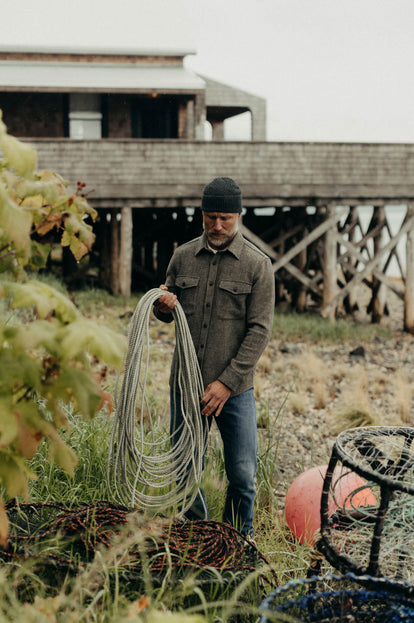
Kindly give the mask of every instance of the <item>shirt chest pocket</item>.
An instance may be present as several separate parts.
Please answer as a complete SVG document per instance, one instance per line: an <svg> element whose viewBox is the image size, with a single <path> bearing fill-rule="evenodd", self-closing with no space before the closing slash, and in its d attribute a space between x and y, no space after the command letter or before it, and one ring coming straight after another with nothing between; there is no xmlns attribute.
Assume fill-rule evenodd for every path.
<svg viewBox="0 0 414 623"><path fill-rule="evenodd" d="M179 291L178 294L179 301L186 315L190 315L194 313L196 307L197 289L199 284L200 278L198 277L183 275L178 275L175 284Z"/></svg>
<svg viewBox="0 0 414 623"><path fill-rule="evenodd" d="M217 316L224 319L240 319L246 315L247 304L247 300L252 288L252 284L248 282L229 280L221 280L219 284L217 306Z"/></svg>

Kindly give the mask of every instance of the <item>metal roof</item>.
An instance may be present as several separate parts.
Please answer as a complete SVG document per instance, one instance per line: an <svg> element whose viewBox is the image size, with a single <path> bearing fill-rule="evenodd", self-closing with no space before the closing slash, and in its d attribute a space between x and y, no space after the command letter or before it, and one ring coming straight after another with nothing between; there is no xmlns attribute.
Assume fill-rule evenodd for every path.
<svg viewBox="0 0 414 623"><path fill-rule="evenodd" d="M103 91L109 92L114 91L157 90L198 90L205 89L205 82L198 76L190 70L181 66L163 66L111 63L54 62L32 61L0 61L0 89L17 91L21 89L68 91L72 90Z"/></svg>

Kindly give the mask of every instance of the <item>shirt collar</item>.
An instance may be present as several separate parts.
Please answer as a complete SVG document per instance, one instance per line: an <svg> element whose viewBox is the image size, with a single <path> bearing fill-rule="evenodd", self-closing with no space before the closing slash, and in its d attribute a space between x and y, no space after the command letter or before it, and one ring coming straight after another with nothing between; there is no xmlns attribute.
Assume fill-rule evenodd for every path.
<svg viewBox="0 0 414 623"><path fill-rule="evenodd" d="M219 251L220 253L229 252L233 255L239 260L241 254L244 243L243 235L237 230L236 234L230 244L223 251ZM195 248L195 254L196 256L205 251L212 253L208 246L206 233L203 233L199 238Z"/></svg>

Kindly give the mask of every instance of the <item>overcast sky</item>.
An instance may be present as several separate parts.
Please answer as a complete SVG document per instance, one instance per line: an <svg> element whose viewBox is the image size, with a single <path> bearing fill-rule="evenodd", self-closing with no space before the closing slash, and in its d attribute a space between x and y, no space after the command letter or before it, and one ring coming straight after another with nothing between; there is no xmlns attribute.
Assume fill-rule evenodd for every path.
<svg viewBox="0 0 414 623"><path fill-rule="evenodd" d="M237 0L193 0L195 33L198 55L186 61L188 66L265 97L268 103L268 139L280 140L414 141L414 0L257 0L248 2Z"/></svg>
<svg viewBox="0 0 414 623"><path fill-rule="evenodd" d="M174 44L179 39L198 53L186 58L186 66L213 78L266 98L268 109L268 140L339 141L414 141L414 0L117 0L18 0L9 3L4 0L1 7L0 45L17 42L51 44L97 44L112 47L129 43L138 46L137 35L155 44L159 40ZM244 137L246 122L242 120L228 129L227 137ZM140 32L144 14L152 13L152 27ZM191 38L188 31L190 23L192 28Z"/></svg>

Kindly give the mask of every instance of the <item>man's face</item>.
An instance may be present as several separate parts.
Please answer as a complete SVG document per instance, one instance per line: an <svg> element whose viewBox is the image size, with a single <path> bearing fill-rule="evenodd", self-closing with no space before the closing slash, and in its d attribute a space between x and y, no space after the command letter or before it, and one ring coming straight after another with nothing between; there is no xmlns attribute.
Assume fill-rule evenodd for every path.
<svg viewBox="0 0 414 623"><path fill-rule="evenodd" d="M203 227L207 237L209 245L213 248L218 250L227 247L237 232L240 218L240 213L205 212L204 212L203 213Z"/></svg>

